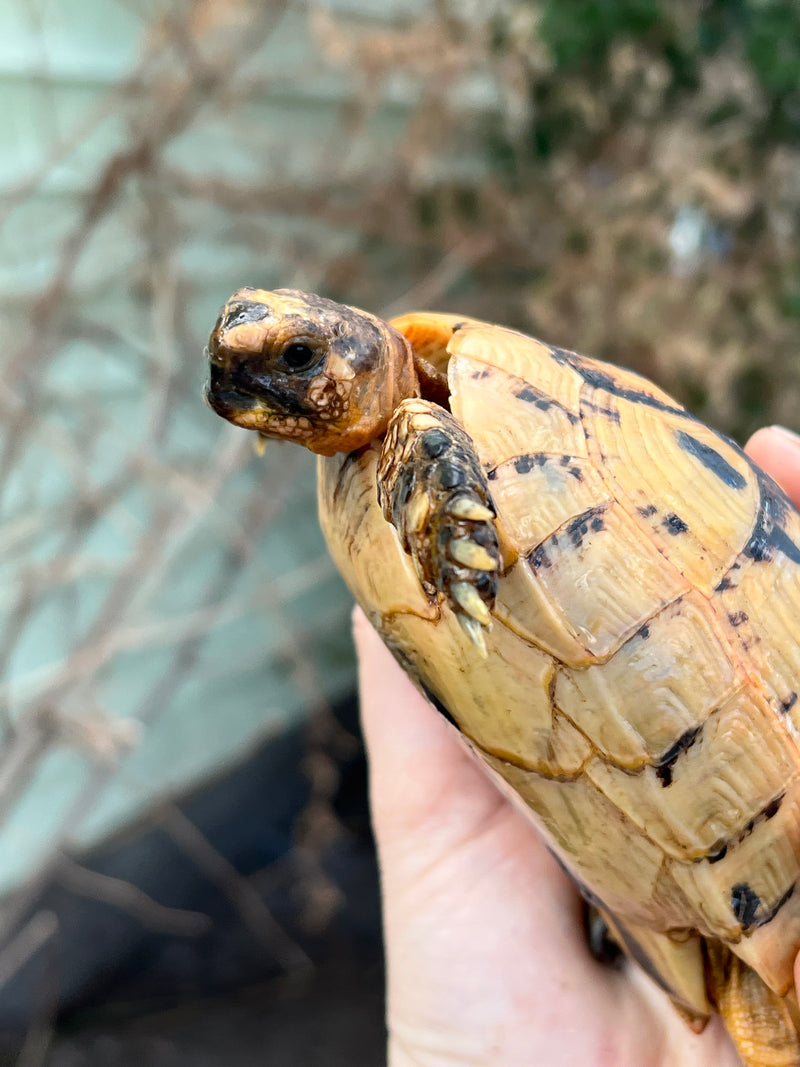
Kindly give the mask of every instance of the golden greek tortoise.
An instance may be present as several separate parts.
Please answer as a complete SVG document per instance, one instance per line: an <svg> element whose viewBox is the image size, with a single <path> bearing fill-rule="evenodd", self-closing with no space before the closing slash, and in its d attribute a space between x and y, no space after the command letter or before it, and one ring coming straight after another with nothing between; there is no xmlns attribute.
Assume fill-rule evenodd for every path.
<svg viewBox="0 0 800 1067"><path fill-rule="evenodd" d="M261 435L297 441L319 454L320 517L331 552L353 593L397 659L489 767L527 804L547 841L620 942L698 1029L713 1011L721 1013L745 1063L753 1067L800 1064L800 1013L793 988L793 961L800 945L800 642L800 516L784 494L734 443L705 426L659 389L633 373L587 359L495 325L447 314L413 313L389 322L303 291L243 288L225 305L210 337L208 401L218 414Z"/></svg>

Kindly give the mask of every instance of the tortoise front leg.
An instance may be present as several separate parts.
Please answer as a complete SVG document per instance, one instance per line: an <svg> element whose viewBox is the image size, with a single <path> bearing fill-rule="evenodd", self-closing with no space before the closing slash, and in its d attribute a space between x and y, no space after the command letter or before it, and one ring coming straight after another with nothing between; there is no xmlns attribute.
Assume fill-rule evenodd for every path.
<svg viewBox="0 0 800 1067"><path fill-rule="evenodd" d="M432 599L441 594L474 644L485 655L483 628L489 628L497 589L497 576L501 561L493 507L488 486L471 438L445 408L418 398L409 398L398 406L389 424L378 467L378 494L385 518L395 526L403 546L410 555L423 588Z"/></svg>

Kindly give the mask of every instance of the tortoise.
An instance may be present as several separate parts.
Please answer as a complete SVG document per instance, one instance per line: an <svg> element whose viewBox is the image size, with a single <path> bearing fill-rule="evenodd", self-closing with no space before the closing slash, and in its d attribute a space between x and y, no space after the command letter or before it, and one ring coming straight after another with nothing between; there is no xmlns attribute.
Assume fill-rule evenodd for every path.
<svg viewBox="0 0 800 1067"><path fill-rule="evenodd" d="M746 1065L800 1064L800 1013L794 992L793 963L800 944L800 702L800 647L794 634L800 602L800 516L781 489L731 441L706 426L660 389L632 372L591 360L506 328L451 314L413 313L385 322L369 313L296 290L242 288L225 305L210 336L207 401L218 414L263 436L296 441L318 454L319 511L330 550L350 589L398 661L496 776L523 800L548 843L626 952L662 987L694 1028L719 1011Z"/></svg>

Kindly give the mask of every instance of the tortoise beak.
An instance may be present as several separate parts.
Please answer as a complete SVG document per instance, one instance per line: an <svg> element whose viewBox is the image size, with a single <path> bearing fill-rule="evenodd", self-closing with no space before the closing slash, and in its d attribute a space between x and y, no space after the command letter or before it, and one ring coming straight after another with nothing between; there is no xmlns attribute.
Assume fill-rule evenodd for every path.
<svg viewBox="0 0 800 1067"><path fill-rule="evenodd" d="M233 382L230 372L224 368L211 361L209 378L204 387L204 400L211 409L219 415L234 422L237 415L246 411L251 411L257 407L263 408L263 403L255 396L244 391Z"/></svg>

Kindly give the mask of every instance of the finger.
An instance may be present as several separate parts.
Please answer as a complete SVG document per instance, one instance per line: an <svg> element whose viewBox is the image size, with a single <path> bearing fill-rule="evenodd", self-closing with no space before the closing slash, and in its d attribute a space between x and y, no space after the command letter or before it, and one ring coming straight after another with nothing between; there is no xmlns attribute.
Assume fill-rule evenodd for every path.
<svg viewBox="0 0 800 1067"><path fill-rule="evenodd" d="M796 505L800 506L800 437L780 426L772 426L757 431L749 440L745 449L752 459L774 478Z"/></svg>

